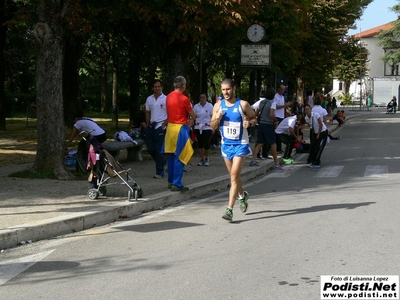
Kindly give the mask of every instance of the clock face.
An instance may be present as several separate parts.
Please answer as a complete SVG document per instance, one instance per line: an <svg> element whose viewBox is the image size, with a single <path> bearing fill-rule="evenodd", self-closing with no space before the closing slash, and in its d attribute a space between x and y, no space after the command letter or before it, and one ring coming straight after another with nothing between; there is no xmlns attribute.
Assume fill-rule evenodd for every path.
<svg viewBox="0 0 400 300"><path fill-rule="evenodd" d="M257 42L261 41L264 36L265 32L264 33L264 28L259 25L255 24L254 24L250 26L247 31L247 36L251 42Z"/></svg>

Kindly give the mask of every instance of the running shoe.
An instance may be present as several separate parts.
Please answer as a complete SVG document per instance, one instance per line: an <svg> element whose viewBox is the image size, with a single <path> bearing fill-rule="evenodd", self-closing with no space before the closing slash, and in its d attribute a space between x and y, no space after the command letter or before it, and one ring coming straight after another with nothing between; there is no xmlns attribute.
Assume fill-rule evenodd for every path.
<svg viewBox="0 0 400 300"><path fill-rule="evenodd" d="M202 158L201 160L198 164L198 166L204 166L205 162Z"/></svg>
<svg viewBox="0 0 400 300"><path fill-rule="evenodd" d="M243 198L238 197L237 200L239 200L240 204L240 209L242 213L245 213L246 212L248 208L248 204L247 201L249 197L249 193L246 191L244 191L244 193Z"/></svg>
<svg viewBox="0 0 400 300"><path fill-rule="evenodd" d="M282 162L285 164L292 164L293 163L293 159L289 158L285 159L282 159Z"/></svg>
<svg viewBox="0 0 400 300"><path fill-rule="evenodd" d="M232 221L233 217L233 212L231 208L227 208L224 215L223 214L222 218L228 221Z"/></svg>
<svg viewBox="0 0 400 300"><path fill-rule="evenodd" d="M161 179L164 177L161 175L156 175L158 174L154 175L154 178L157 179Z"/></svg>
<svg viewBox="0 0 400 300"><path fill-rule="evenodd" d="M251 167L255 167L259 166L259 163L255 161L251 161L250 164Z"/></svg>
<svg viewBox="0 0 400 300"><path fill-rule="evenodd" d="M320 165L316 164L311 164L307 167L312 168L320 168Z"/></svg>
<svg viewBox="0 0 400 300"><path fill-rule="evenodd" d="M273 168L274 166L274 169L280 170L284 170L282 166L279 164L274 164Z"/></svg>
<svg viewBox="0 0 400 300"><path fill-rule="evenodd" d="M204 166L209 166L210 165L209 160L209 159L207 156L204 161Z"/></svg>
<svg viewBox="0 0 400 300"><path fill-rule="evenodd" d="M189 165L185 165L184 168L184 172L190 172L191 171L191 167Z"/></svg>

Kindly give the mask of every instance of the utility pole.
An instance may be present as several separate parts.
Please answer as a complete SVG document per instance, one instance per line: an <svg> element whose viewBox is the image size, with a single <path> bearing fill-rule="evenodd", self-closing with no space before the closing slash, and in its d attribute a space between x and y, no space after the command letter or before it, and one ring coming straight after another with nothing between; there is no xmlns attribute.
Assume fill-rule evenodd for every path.
<svg viewBox="0 0 400 300"><path fill-rule="evenodd" d="M359 27L360 32L359 34L360 42L359 40L360 56L360 64L359 62L360 68L360 75L359 73L360 79L360 100L359 107L361 112L362 102L362 47L361 30L361 21L358 23L360 24Z"/></svg>

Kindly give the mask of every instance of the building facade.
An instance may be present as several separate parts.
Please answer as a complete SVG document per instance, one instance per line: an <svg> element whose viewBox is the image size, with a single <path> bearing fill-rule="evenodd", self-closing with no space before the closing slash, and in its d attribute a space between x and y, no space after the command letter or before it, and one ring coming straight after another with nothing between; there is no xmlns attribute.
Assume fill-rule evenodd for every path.
<svg viewBox="0 0 400 300"><path fill-rule="evenodd" d="M395 95L399 100L400 94L400 74L399 65L393 65L385 64L382 58L386 51L392 51L395 49L383 49L379 44L379 39L376 37L381 30L387 30L392 28L393 26L392 22L361 32L354 37L357 38L361 38L362 45L368 50L368 56L366 64L368 70L365 74L361 74L359 79L351 83L349 93L353 95L353 99L354 103L359 104L360 99L362 99L362 103L366 104L367 97L370 97L374 105L386 105ZM344 94L344 84L338 80L334 80L331 94L337 97Z"/></svg>

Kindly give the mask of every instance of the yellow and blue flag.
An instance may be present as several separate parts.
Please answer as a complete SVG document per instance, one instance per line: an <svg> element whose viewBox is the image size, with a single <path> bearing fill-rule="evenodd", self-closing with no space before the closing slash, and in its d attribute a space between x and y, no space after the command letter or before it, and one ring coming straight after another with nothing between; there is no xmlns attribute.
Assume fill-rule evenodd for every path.
<svg viewBox="0 0 400 300"><path fill-rule="evenodd" d="M188 164L194 152L191 139L189 126L185 124L168 123L164 144L163 151L165 153L174 153L178 157L180 161L186 165Z"/></svg>

